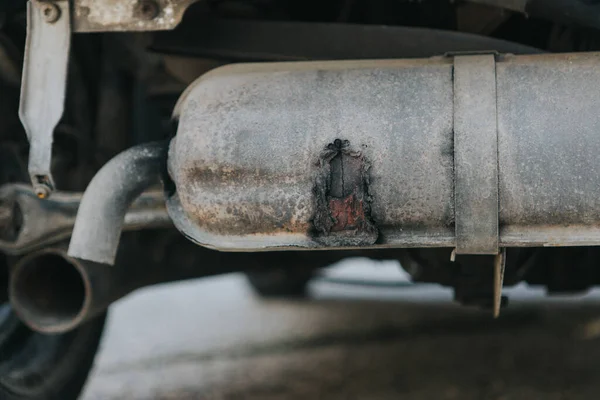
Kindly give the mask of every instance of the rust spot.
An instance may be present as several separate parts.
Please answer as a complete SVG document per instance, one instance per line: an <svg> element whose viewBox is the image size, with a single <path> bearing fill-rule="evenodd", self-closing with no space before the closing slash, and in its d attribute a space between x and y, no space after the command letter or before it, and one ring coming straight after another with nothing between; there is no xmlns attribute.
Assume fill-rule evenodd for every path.
<svg viewBox="0 0 600 400"><path fill-rule="evenodd" d="M365 222L362 222L366 219L364 205L363 201L358 200L356 195L353 194L343 199L338 199L332 198L329 202L329 207L332 217L335 222L331 229L332 232L336 232L346 230L352 230L357 229Z"/></svg>
<svg viewBox="0 0 600 400"><path fill-rule="evenodd" d="M322 153L319 160L319 171L317 175L314 190L316 201L316 210L313 223L316 232L315 239L326 246L362 246L374 244L378 236L378 231L370 216L370 205L372 198L368 191L370 165L360 151L353 150L347 140L336 139L333 143L328 144Z"/></svg>

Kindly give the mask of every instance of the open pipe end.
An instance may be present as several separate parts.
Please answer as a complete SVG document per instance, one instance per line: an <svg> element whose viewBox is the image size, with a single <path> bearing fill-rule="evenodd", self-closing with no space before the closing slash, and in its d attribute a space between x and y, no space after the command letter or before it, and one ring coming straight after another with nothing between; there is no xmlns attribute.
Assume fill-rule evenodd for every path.
<svg viewBox="0 0 600 400"><path fill-rule="evenodd" d="M91 297L91 286L89 277L81 263L57 248L34 253L22 259L11 271L9 290L9 298L15 312L25 324L35 331L46 333L61 333L71 330L83 322L90 307Z"/></svg>

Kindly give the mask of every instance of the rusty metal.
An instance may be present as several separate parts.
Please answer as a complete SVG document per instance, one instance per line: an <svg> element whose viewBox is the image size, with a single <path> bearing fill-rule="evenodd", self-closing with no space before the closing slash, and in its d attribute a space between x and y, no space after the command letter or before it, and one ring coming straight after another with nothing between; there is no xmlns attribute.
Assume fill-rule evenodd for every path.
<svg viewBox="0 0 600 400"><path fill-rule="evenodd" d="M316 239L324 245L333 247L344 246L362 246L374 244L378 236L378 232L370 217L370 204L372 200L368 190L370 165L365 159L361 152L352 148L347 140L335 139L333 143L327 145L320 158L320 171L317 176L314 189L316 205L313 226L318 232Z"/></svg>
<svg viewBox="0 0 600 400"><path fill-rule="evenodd" d="M452 247L455 243L453 228L452 59L436 58L423 60L357 61L232 65L214 70L193 84L179 102L176 111L181 116L177 134L170 147L169 171L176 190L167 201L169 212L178 228L199 244L222 249L271 249L393 245L397 246L428 245ZM323 173L322 149L337 139L347 140L363 161L368 161L368 184L362 182L358 185L368 189L370 217L379 234L369 228L369 240L325 245L314 220L317 215L317 200L314 189L317 177Z"/></svg>
<svg viewBox="0 0 600 400"><path fill-rule="evenodd" d="M454 62L454 178L456 249L456 254L497 254L499 237L498 218L498 138L496 118L497 111L496 102L496 86L495 55L475 55L455 56Z"/></svg>
<svg viewBox="0 0 600 400"><path fill-rule="evenodd" d="M34 0L27 2L27 35L24 58L19 115L30 142L29 161L28 167L31 180L39 198L47 198L55 188L51 172L52 146L54 130L63 114L70 45L71 29L69 1L65 0L54 1L50 3Z"/></svg>
<svg viewBox="0 0 600 400"><path fill-rule="evenodd" d="M148 20L152 20L156 18L160 14L161 10L159 5L156 1L152 0L139 0L135 6L134 11L134 16L135 16L141 19Z"/></svg>
<svg viewBox="0 0 600 400"><path fill-rule="evenodd" d="M471 238L486 232L486 252L496 248L496 228L500 226L499 246L600 245L600 173L596 159L600 151L600 53L498 57L490 67L485 86L469 85L463 100L474 106L482 92L497 102L496 110L464 115L473 128L467 154L455 160L461 125L454 91L456 80L454 57L419 60L313 62L237 65L218 68L196 81L181 98L175 112L180 118L176 137L172 140L168 162L173 191L166 204L176 226L198 244L226 250L248 250L353 247L456 247L455 189L464 194L462 209L472 212L470 218L484 230L470 230ZM326 243L322 233L343 228L361 210L360 205L341 196L325 201L332 188L316 181L328 176L323 170L322 148L336 139L347 140L368 162L370 219L379 233L375 241ZM497 120L497 166L494 165L494 124ZM485 146L477 144L483 128L486 134ZM341 217L327 222L327 213ZM493 186L497 167L498 189ZM460 174L474 177L463 182ZM499 207L495 218L488 212ZM496 96L489 96L495 86Z"/></svg>
<svg viewBox="0 0 600 400"><path fill-rule="evenodd" d="M46 22L49 23L53 23L57 21L61 16L61 8L55 4L50 2L46 2L41 4L41 11Z"/></svg>
<svg viewBox="0 0 600 400"><path fill-rule="evenodd" d="M146 31L169 30L175 28L180 22L187 8L198 0L73 0L73 32L98 32L121 31Z"/></svg>
<svg viewBox="0 0 600 400"><path fill-rule="evenodd" d="M19 255L57 243L71 236L77 213L83 193L55 192L51 199L41 200L30 186L15 184L0 186L0 251L13 255ZM166 210L163 193L159 190L144 193L134 201L124 218L123 230L130 231L161 227L173 227Z"/></svg>

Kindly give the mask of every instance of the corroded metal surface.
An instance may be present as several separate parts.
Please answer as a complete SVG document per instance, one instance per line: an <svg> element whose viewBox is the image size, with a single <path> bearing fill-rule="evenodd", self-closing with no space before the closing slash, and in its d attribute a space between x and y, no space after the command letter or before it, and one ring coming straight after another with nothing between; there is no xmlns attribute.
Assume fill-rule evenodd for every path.
<svg viewBox="0 0 600 400"><path fill-rule="evenodd" d="M167 30L175 28L181 20L186 9L197 0L74 0L74 9L73 26L75 32L127 31L146 31Z"/></svg>
<svg viewBox="0 0 600 400"><path fill-rule="evenodd" d="M230 249L259 249L289 247L337 247L335 243L324 246L315 219L318 214L318 196L314 190L317 177L322 173L322 150L337 139L345 140L368 161L368 185L370 217L379 233L357 243L341 241L338 246L401 245L420 244L453 245L452 59L443 58L421 60L363 61L234 65L220 68L204 76L187 90L176 109L181 116L177 135L170 145L169 170L177 190L167 203L174 222L188 237L206 246ZM343 196L333 196L336 220L355 218L350 209L344 210Z"/></svg>
<svg viewBox="0 0 600 400"><path fill-rule="evenodd" d="M313 221L313 225L317 232L315 239L325 246L362 246L374 244L378 236L378 231L370 217L372 197L369 192L369 174L370 164L365 159L361 152L352 148L349 141L337 139L328 145L322 153L314 189L316 206Z"/></svg>
<svg viewBox="0 0 600 400"><path fill-rule="evenodd" d="M252 64L223 67L204 76L187 89L175 110L180 119L178 133L170 147L169 168L176 189L167 204L176 226L197 243L222 249L331 248L352 246L455 247L455 202L461 200L461 209L470 213L470 238L483 237L484 230L491 239L500 225L499 246L600 245L600 173L596 160L600 150L600 54L579 54L520 56L495 56L495 76L488 76L489 90L496 89L496 111L460 113L465 100L470 109L484 105L478 99L484 91L477 83L467 87L456 102L456 75L451 57L420 60ZM362 221L373 222L370 239L335 241L323 234L353 231ZM348 165L349 187L364 195L364 201L339 188L342 165ZM350 146L343 163L337 156L336 139ZM468 138L455 131L469 125L472 129ZM496 119L498 166L494 161ZM498 202L494 198L496 175L498 180ZM488 212L499 208L495 218ZM323 159L325 147L331 153Z"/></svg>

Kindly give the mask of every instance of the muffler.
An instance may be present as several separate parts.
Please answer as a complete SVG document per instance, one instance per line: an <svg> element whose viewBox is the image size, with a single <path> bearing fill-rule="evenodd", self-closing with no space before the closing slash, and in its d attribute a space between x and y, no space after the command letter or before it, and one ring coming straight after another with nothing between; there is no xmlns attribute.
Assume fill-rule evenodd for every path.
<svg viewBox="0 0 600 400"><path fill-rule="evenodd" d="M168 212L176 227L189 239L205 247L228 251L251 251L304 249L450 247L460 254L497 254L502 247L600 245L600 174L597 160L600 149L600 53L517 56L492 54L453 54L425 59L234 64L213 70L193 83L180 98L174 114L179 120L176 136L170 142L167 158L160 146L132 148L108 163L87 187L78 216L68 255L112 265L125 206L163 170Z"/></svg>
<svg viewBox="0 0 600 400"><path fill-rule="evenodd" d="M332 249L342 247L452 247L462 254L497 254L499 247L600 245L600 175L598 160L600 141L600 53L589 53L518 56L493 54L455 54L427 59L235 64L215 69L194 82L178 102L179 125L168 155L169 174L175 188L166 205L175 225L187 236L201 245L226 250Z"/></svg>

